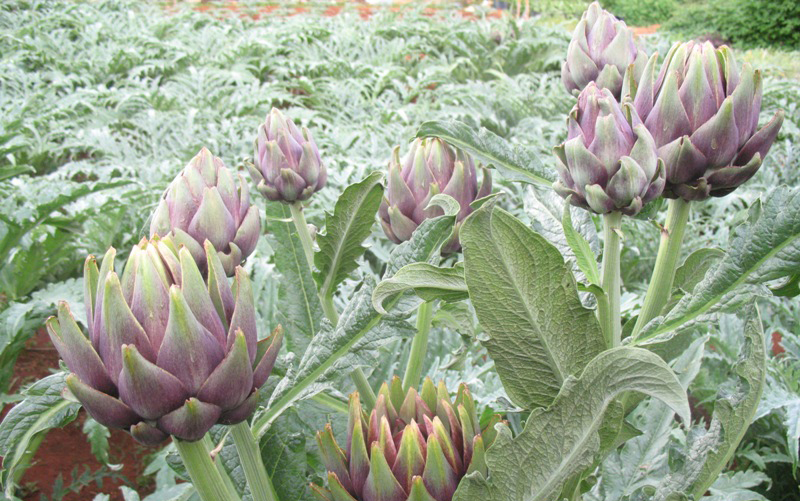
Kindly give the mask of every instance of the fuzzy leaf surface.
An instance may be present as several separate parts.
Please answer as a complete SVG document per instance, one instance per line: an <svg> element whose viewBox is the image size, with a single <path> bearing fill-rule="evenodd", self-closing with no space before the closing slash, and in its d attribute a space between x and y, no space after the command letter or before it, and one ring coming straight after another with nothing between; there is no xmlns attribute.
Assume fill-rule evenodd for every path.
<svg viewBox="0 0 800 501"><path fill-rule="evenodd" d="M464 277L464 265L460 263L454 267L448 268L437 267L428 263L413 263L403 267L391 278L382 281L374 288L372 299L373 307L381 314L388 314L383 305L386 300L398 294L412 290L421 298L426 301L441 299L447 301L457 301L468 298L466 283Z"/></svg>
<svg viewBox="0 0 800 501"><path fill-rule="evenodd" d="M507 212L487 204L464 221L460 234L465 256L465 275L470 297L481 325L488 337L484 344L495 362L506 391L516 405L528 409L550 405L569 376L578 374L604 347L603 337L594 313L581 304L570 267L556 248Z"/></svg>

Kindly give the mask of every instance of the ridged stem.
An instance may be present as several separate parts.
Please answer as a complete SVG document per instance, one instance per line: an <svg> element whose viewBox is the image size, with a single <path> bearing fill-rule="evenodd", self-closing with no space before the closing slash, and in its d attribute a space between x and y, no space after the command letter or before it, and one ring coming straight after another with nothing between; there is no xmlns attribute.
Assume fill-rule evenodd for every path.
<svg viewBox="0 0 800 501"><path fill-rule="evenodd" d="M598 305L598 315L608 349L621 345L620 293L621 283L620 272L621 228L622 212L613 212L603 216L604 236L604 245L601 283L605 295Z"/></svg>
<svg viewBox="0 0 800 501"><path fill-rule="evenodd" d="M244 422L231 426L231 433L239 455L247 482L254 501L278 501L278 497L267 473L260 452L257 440L253 434L248 422Z"/></svg>
<svg viewBox="0 0 800 501"><path fill-rule="evenodd" d="M231 493L217 468L211 458L203 440L192 442L183 441L173 437L173 441L181 457L194 486L203 501L239 501L239 498Z"/></svg>
<svg viewBox="0 0 800 501"><path fill-rule="evenodd" d="M201 441L203 442L205 447L209 454L209 456L219 472L228 490L228 492L233 494L238 500L239 494L230 476L221 461L217 461L215 458L215 449L221 449L220 445L213 442L209 433L207 433Z"/></svg>
<svg viewBox="0 0 800 501"><path fill-rule="evenodd" d="M413 339L409 356L403 380L403 389L407 392L410 388L415 387L419 384L424 360L427 353L428 341L433 311L431 302L423 302L419 307L417 311L417 319L416 323L417 331Z"/></svg>
<svg viewBox="0 0 800 501"><path fill-rule="evenodd" d="M313 241L310 233L308 229L308 225L303 214L303 207L299 201L289 205L293 221L301 242L310 270L314 271L314 258ZM360 368L356 368L350 375L361 397L362 403L369 409L373 408L377 398L366 377ZM338 324L338 315L332 297L320 295L318 294L325 314L328 319L334 326Z"/></svg>
<svg viewBox="0 0 800 501"><path fill-rule="evenodd" d="M690 213L690 202L678 198L670 200L665 225L661 233L661 239L653 272L641 311L639 315L633 331L634 338L650 320L660 315L671 296L675 273L680 255L681 247Z"/></svg>

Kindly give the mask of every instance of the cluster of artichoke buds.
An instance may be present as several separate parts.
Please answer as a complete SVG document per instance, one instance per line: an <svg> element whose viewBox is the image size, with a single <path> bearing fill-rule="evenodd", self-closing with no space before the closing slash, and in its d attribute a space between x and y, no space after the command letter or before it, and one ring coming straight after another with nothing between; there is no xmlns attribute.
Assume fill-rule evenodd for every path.
<svg viewBox="0 0 800 501"><path fill-rule="evenodd" d="M203 148L173 181L165 192L153 216L150 229L150 235L170 236L175 243L187 247L204 272L206 265L203 243L208 240L213 244L227 275L231 276L238 265L254 251L261 229L261 222L257 207L250 204L248 185L241 175L234 176L219 157L215 157L208 149Z"/></svg>
<svg viewBox="0 0 800 501"><path fill-rule="evenodd" d="M574 205L601 214L618 211L628 215L636 215L644 205L661 194L665 183L665 172L663 163L658 157L656 146L651 134L641 122L633 106L627 103L621 106L609 91L591 83L579 96L578 101L568 117L568 140L554 149L558 160L557 164L560 180L554 183L554 189Z"/></svg>
<svg viewBox="0 0 800 501"><path fill-rule="evenodd" d="M500 422L499 416L494 416L486 427L481 430L474 402L466 385L461 384L454 404L443 382L436 387L430 379L425 380L419 393L413 388L404 392L400 378L394 377L391 386L384 384L379 392L376 405L369 415L364 413L357 392L350 399L346 448L342 449L336 442L330 425L316 435L328 473L328 490L312 484L312 490L322 501L450 501L462 477L474 470L486 475L485 451L496 437L494 425Z"/></svg>
<svg viewBox="0 0 800 501"><path fill-rule="evenodd" d="M625 23L601 8L598 2L594 2L588 8L575 28L561 72L562 81L569 92L579 92L592 82L603 88L608 89L616 98L620 98L626 73L637 79L644 67L647 58L643 51L637 49L632 32Z"/></svg>
<svg viewBox="0 0 800 501"><path fill-rule="evenodd" d="M488 170L483 169L482 182L478 185L477 172L473 159L466 153L450 146L439 138L413 140L407 155L401 163L399 153L399 146L395 148L389 164L388 188L379 210L380 220L385 233L393 242L398 243L408 240L414 231L423 220L444 214L440 207L427 208L432 196L441 193L452 196L460 205L454 236L442 248L443 253L458 252L461 248L458 237L459 224L472 212L470 205L474 200L487 196L491 191L491 177Z"/></svg>
<svg viewBox="0 0 800 501"><path fill-rule="evenodd" d="M267 339L257 341L255 310L250 282L243 269L237 266L232 289L216 251L209 241L204 242L209 276L205 281L188 247L177 248L169 238L154 238L150 240L143 239L132 251L120 280L114 269L115 250L111 248L106 254L99 269L93 255L85 261L85 299L89 337L83 335L64 301L59 306L58 317L47 320L49 336L71 372L66 381L68 388L95 420L109 427L128 429L135 439L144 444L158 444L170 435L186 441L200 440L214 424L235 424L248 418L257 405L258 389L269 376L282 343L282 333L279 328Z"/></svg>
<svg viewBox="0 0 800 501"><path fill-rule="evenodd" d="M692 42L674 45L668 53L659 73L655 72L657 54L650 58L637 85L630 85L635 94L633 101L639 115L654 137L660 157L665 161L667 183L664 193L667 197L700 200L713 196L725 196L755 174L776 137L783 120L783 112L779 111L761 130L757 127L761 107L762 85L760 72L745 64L740 73L731 50L724 46L717 49L709 42L702 43Z"/></svg>
<svg viewBox="0 0 800 501"><path fill-rule="evenodd" d="M319 151L309 130L304 127L301 132L291 119L287 118L278 110L273 108L259 128L254 148L254 164L250 167L251 175L257 184L257 188L268 200L289 203L306 200L325 186L327 179L326 167L322 162Z"/></svg>

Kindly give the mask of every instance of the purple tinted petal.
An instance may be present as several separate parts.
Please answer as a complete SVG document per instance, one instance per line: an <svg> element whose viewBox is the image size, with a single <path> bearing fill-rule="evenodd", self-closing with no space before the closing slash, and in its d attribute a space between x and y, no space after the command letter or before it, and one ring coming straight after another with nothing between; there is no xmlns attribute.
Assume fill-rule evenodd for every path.
<svg viewBox="0 0 800 501"><path fill-rule="evenodd" d="M235 336L232 348L218 366L213 371L200 389L197 395L200 400L219 406L223 411L232 409L242 403L251 392L253 388L253 370L248 355L248 350L244 334L239 329Z"/></svg>
<svg viewBox="0 0 800 501"><path fill-rule="evenodd" d="M158 427L165 432L170 434L179 439L187 441L195 441L200 440L217 421L221 414L220 407L211 404L203 402L195 398L191 398L185 402L183 406L164 416L158 420Z"/></svg>
<svg viewBox="0 0 800 501"><path fill-rule="evenodd" d="M119 380L119 389L120 399L139 415L148 420L155 420L180 406L189 395L184 386L176 377L143 358L135 347L127 345L122 348L123 356L123 367Z"/></svg>
<svg viewBox="0 0 800 501"><path fill-rule="evenodd" d="M90 387L78 379L73 373L66 377L66 385L70 391L81 403L89 414L97 421L105 426L117 428L126 428L142 420L130 408L119 400L107 394L96 390Z"/></svg>
<svg viewBox="0 0 800 501"><path fill-rule="evenodd" d="M673 141L681 136L690 134L692 130L688 117L679 96L679 91L677 83L677 73L672 73L666 80L663 88L659 94L654 106L644 122L659 147Z"/></svg>
<svg viewBox="0 0 800 501"><path fill-rule="evenodd" d="M246 420L253 414L258 405L260 394L258 390L256 389L238 406L221 414L217 423L227 425L237 424Z"/></svg>
<svg viewBox="0 0 800 501"><path fill-rule="evenodd" d="M143 421L130 427L130 433L136 441L144 445L149 446L157 445L167 439L168 435L157 428Z"/></svg>
<svg viewBox="0 0 800 501"><path fill-rule="evenodd" d="M184 297L195 318L211 333L221 346L225 346L227 335L226 330L213 304L204 280L192 256L186 248L182 248L179 252L182 280L181 289ZM169 312L169 307L165 309Z"/></svg>
<svg viewBox="0 0 800 501"><path fill-rule="evenodd" d="M783 110L779 110L768 123L753 135L739 152L733 164L739 166L748 163L758 153L762 159L765 157L774 141L782 125L784 118L784 114Z"/></svg>
<svg viewBox="0 0 800 501"><path fill-rule="evenodd" d="M714 118L707 122L691 135L691 143L706 157L709 168L729 165L734 159L739 146L738 133L734 119L732 98L727 98Z"/></svg>
<svg viewBox="0 0 800 501"><path fill-rule="evenodd" d="M247 274L242 268L238 267L235 273L234 285L235 307L231 320L227 338L227 345L229 349L233 343L236 331L241 330L245 336L247 349L249 354L249 360L251 364L254 362L258 337L256 325L256 318L252 287Z"/></svg>

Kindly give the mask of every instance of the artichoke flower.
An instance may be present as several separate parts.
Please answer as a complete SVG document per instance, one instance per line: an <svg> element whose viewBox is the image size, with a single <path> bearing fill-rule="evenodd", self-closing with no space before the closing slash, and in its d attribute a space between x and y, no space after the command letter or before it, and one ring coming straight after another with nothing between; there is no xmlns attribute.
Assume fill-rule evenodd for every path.
<svg viewBox="0 0 800 501"><path fill-rule="evenodd" d="M205 271L206 262L203 244L208 239L215 248L227 275L232 276L236 267L255 250L261 227L261 222L257 207L250 204L249 189L243 177L237 173L235 177L219 157L215 157L208 149L202 148L165 191L153 216L150 229L150 235L170 236L176 244L186 246L200 266L201 271Z"/></svg>
<svg viewBox="0 0 800 501"><path fill-rule="evenodd" d="M783 111L778 111L762 129L757 128L761 105L762 89L761 73L745 63L740 74L731 50L724 46L716 50L711 43L690 42L673 45L656 77L656 56L651 57L636 88L633 101L638 114L652 134L666 168L665 197L701 200L713 196L719 197L730 193L755 174L776 137L783 121Z"/></svg>
<svg viewBox="0 0 800 501"><path fill-rule="evenodd" d="M562 65L561 76L563 84L569 92L580 92L591 82L595 82L599 87L607 89L617 98L621 96L625 73L630 70L636 78L641 74L647 59L645 53L637 48L631 31L625 23L601 8L599 2L594 2L588 7L574 31L568 49L566 61Z"/></svg>
<svg viewBox="0 0 800 501"><path fill-rule="evenodd" d="M661 194L665 183L665 171L663 163L658 157L654 140L647 128L642 124L633 106L627 103L620 106L610 91L591 82L579 96L577 103L570 113L568 120L568 140L553 149L558 160L556 164L560 179L553 184L554 188L563 198L568 198L573 205L601 214L619 211L627 215L636 215L643 206Z"/></svg>
<svg viewBox="0 0 800 501"><path fill-rule="evenodd" d="M443 253L458 252L461 248L458 237L458 229L461 223L472 211L470 204L475 200L488 195L491 191L491 177L488 170L483 169L482 181L479 188L476 168L471 156L437 138L415 139L401 164L398 146L394 150L389 165L388 188L380 207L379 212L382 227L388 238L397 244L409 239L418 225L427 218L442 215L444 211L438 207L426 208L434 195L442 193L452 196L461 205L453 237L442 248Z"/></svg>
<svg viewBox="0 0 800 501"><path fill-rule="evenodd" d="M390 387L385 383L380 390L375 408L369 415L364 413L357 392L350 397L346 448L342 449L336 442L330 425L317 434L317 439L328 474L328 490L312 484L312 491L323 501L450 501L462 477L474 471L479 471L486 475L485 451L497 436L493 426L500 421L499 416L494 416L488 426L481 430L474 402L465 384L460 385L455 402L451 401L446 387L441 383L436 387L430 379L425 380L419 393L413 388L404 393L400 379L395 376Z"/></svg>
<svg viewBox="0 0 800 501"><path fill-rule="evenodd" d="M95 258L89 255L85 263L85 298L89 337L84 336L65 302L60 302L57 317L51 317L46 324L50 338L71 372L66 381L68 389L94 419L106 426L127 429L137 441L147 445L158 444L170 435L186 441L198 441L214 424L235 424L248 418L257 405L258 391L270 374L282 342L282 332L279 327L268 339L257 341L255 312L250 282L242 268L237 267L232 289L223 270L217 253L207 240L205 244L210 276L207 283L186 246L176 252L173 241L156 238L149 240L144 239L132 250L121 279L114 271L115 249L108 249L99 271Z"/></svg>
<svg viewBox="0 0 800 501"><path fill-rule="evenodd" d="M249 166L252 177L257 183L257 188L268 200L289 203L306 200L325 186L327 179L327 171L310 131L303 126L302 133L291 119L287 118L277 109L273 108L259 128L254 148L254 164Z"/></svg>

